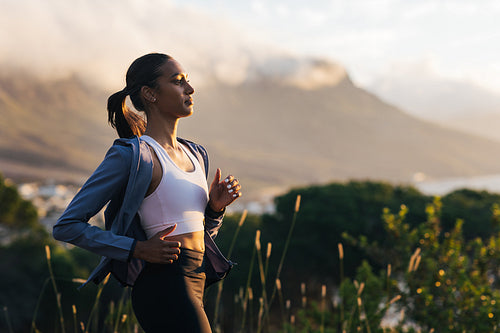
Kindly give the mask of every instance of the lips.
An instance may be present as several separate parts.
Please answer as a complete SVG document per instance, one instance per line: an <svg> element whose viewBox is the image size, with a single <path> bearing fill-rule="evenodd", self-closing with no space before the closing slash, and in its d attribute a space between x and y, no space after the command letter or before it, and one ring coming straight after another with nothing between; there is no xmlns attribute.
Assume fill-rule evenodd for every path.
<svg viewBox="0 0 500 333"><path fill-rule="evenodd" d="M185 101L184 104L188 106L194 105L193 104L193 99L189 99Z"/></svg>

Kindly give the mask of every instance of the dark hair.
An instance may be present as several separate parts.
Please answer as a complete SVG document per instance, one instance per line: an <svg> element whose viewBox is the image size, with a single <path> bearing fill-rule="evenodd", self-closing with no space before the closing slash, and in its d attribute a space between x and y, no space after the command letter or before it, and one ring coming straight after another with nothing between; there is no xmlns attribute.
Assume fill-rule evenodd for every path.
<svg viewBox="0 0 500 333"><path fill-rule="evenodd" d="M141 116L129 109L126 105L126 97L129 95L133 105L138 111L144 111L144 105L140 97L141 88L144 86L155 88L157 79L161 74L160 67L173 57L164 54L152 53L143 56L135 60L130 66L126 74L126 87L122 90L111 95L108 99L108 120L112 127L116 129L119 137L126 138L136 135L141 136L146 128L146 122Z"/></svg>

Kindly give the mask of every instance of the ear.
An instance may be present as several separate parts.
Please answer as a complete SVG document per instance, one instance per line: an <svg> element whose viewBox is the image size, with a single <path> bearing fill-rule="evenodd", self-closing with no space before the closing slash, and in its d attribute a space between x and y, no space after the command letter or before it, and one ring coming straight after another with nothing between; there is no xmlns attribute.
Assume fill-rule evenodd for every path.
<svg viewBox="0 0 500 333"><path fill-rule="evenodd" d="M156 99L154 91L151 87L146 86L142 86L141 89L141 97L147 102L152 103L156 102Z"/></svg>

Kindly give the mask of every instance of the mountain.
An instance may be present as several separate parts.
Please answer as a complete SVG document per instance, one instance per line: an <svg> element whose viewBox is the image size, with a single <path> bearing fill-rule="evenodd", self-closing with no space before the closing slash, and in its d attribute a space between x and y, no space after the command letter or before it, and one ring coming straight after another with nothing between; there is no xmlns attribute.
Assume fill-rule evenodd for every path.
<svg viewBox="0 0 500 333"><path fill-rule="evenodd" d="M41 80L23 71L3 71L0 80L0 112L2 119L0 126L0 172L13 179L22 180L52 179L59 181L81 182L96 165L106 150L105 146L113 137L113 132L107 128L105 110L106 94L85 83L76 76L55 80Z"/></svg>
<svg viewBox="0 0 500 333"><path fill-rule="evenodd" d="M285 80L282 75L259 75L234 86L215 80L199 88L195 94L195 111L192 117L181 120L179 134L206 145L211 157L211 171L218 167L237 176L244 185L247 199L254 199L292 186L349 179L382 179L399 182L411 181L414 174L421 173L432 178L500 173L499 143L443 127L412 117L368 92L355 86L342 68L323 62L309 64L315 69L313 78L300 71L296 71L303 80ZM0 126L0 171L14 179L34 179L49 178L59 181L82 182L98 164L116 134L107 124L105 105L109 91L103 91L75 76L54 80L41 80L24 73L0 76L0 110L3 120ZM336 76L334 80L326 80L318 72ZM321 78L322 85L312 79ZM309 79L313 84L307 85Z"/></svg>
<svg viewBox="0 0 500 333"><path fill-rule="evenodd" d="M490 138L500 142L500 132L497 125L500 120L500 93L485 88L473 82L462 81L446 78L441 78L430 69L424 66L408 70L395 68L394 73L377 78L369 85L368 89L386 100L418 117L469 133Z"/></svg>

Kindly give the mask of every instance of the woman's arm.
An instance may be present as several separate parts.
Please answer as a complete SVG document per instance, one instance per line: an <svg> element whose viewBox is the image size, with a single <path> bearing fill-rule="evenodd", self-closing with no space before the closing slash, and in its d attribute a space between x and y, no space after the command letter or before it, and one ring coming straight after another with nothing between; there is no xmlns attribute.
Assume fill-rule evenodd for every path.
<svg viewBox="0 0 500 333"><path fill-rule="evenodd" d="M113 145L107 153L103 161L76 195L57 222L53 229L53 237L58 240L68 242L98 254L122 261L127 261L130 257L130 252L134 245L134 239L129 237L117 235L111 232L89 224L89 219L100 211L112 198L117 197L127 184L130 170L131 156L128 152L129 148L124 146Z"/></svg>
<svg viewBox="0 0 500 333"><path fill-rule="evenodd" d="M240 193L241 186L236 178L231 175L228 176L221 182L221 171L218 167L214 179L211 184L209 192L209 200L205 212L205 228L209 233L212 238L215 238L221 226L225 208L241 196L241 191Z"/></svg>

